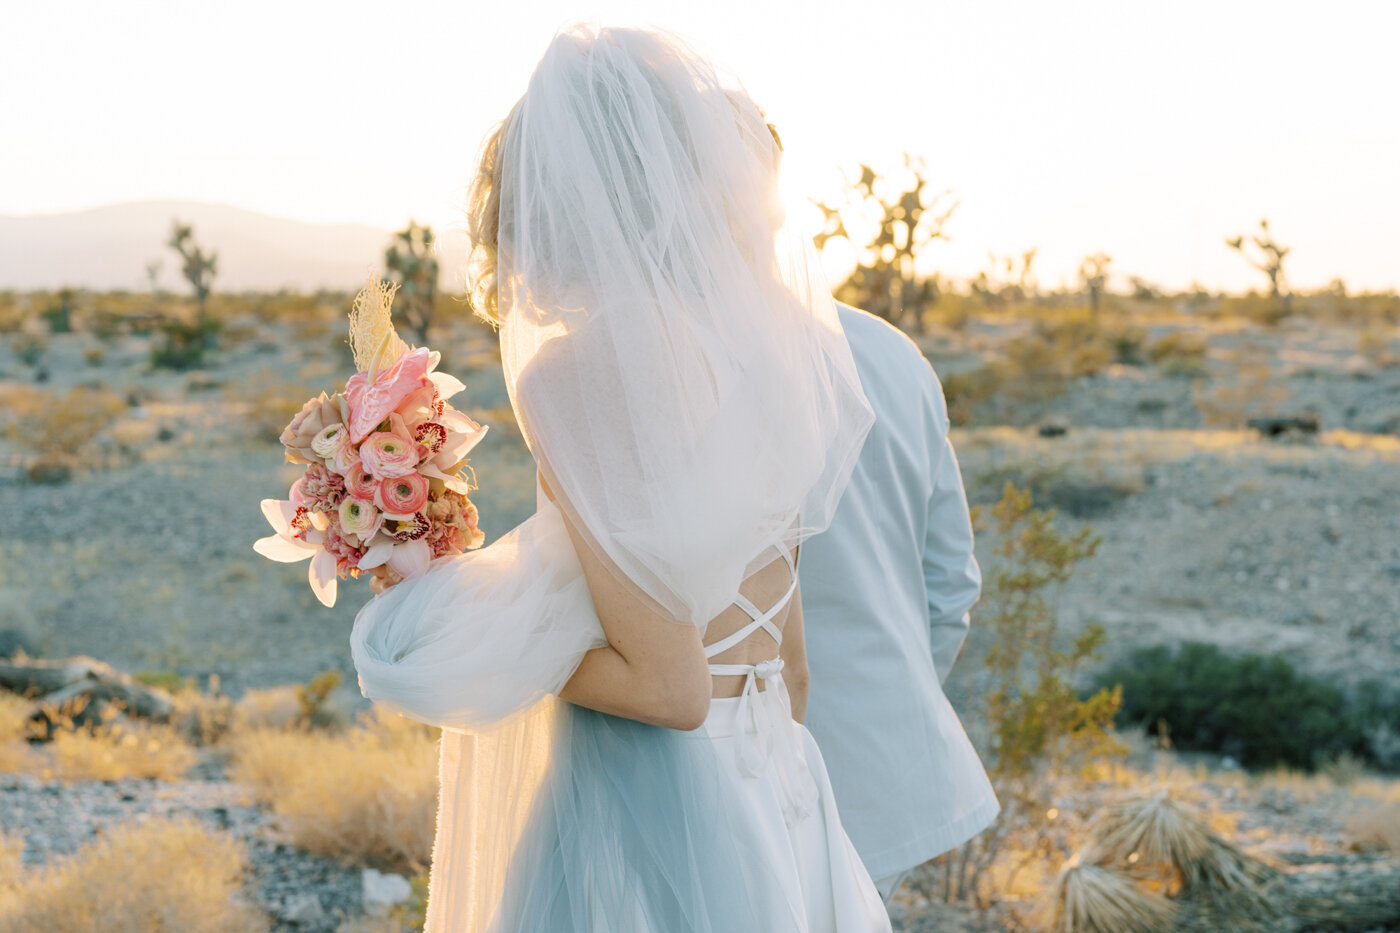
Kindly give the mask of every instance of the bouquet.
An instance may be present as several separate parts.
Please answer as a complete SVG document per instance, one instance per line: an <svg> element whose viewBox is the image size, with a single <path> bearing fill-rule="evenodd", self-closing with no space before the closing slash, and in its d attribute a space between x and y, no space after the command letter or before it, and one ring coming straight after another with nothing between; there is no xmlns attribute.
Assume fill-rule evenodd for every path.
<svg viewBox="0 0 1400 933"><path fill-rule="evenodd" d="M478 528L478 512L467 496L474 488L465 456L487 430L446 402L465 386L451 375L434 371L441 354L407 346L392 327L391 306L397 287L372 276L356 298L350 316L350 342L358 372L347 381L344 391L328 397L324 392L306 402L280 435L287 461L307 465L304 474L291 485L288 500L262 499L262 512L276 533L258 540L253 549L271 560L289 563L311 558L308 579L317 598L327 607L335 605L338 580L370 572L391 584L424 573L432 560L482 546L484 535Z"/></svg>

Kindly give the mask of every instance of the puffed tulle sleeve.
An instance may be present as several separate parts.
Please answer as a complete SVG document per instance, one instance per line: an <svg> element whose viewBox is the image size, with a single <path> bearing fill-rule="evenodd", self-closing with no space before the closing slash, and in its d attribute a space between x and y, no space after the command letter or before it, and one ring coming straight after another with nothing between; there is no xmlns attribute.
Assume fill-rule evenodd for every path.
<svg viewBox="0 0 1400 933"><path fill-rule="evenodd" d="M558 509L541 495L537 513L487 548L438 561L424 576L406 581L375 597L357 614L351 636L351 650L363 695L409 718L451 729L487 729L499 726L563 687L589 649L607 645L578 560Z"/></svg>

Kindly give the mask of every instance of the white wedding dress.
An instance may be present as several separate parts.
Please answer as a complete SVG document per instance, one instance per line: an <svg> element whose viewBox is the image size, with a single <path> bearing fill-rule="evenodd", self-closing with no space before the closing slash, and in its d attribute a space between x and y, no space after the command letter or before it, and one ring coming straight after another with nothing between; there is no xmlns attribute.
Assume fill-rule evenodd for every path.
<svg viewBox="0 0 1400 933"><path fill-rule="evenodd" d="M500 134L494 184L499 187L499 241L490 279L500 306L502 363L518 424L555 501L538 494L536 514L484 549L447 559L371 600L356 617L350 645L364 695L408 716L443 727L439 811L427 911L427 933L867 933L890 929L881 900L840 824L822 757L806 728L794 722L777 654L756 665L712 665L713 673L745 678L740 697L713 700L703 727L686 733L598 713L555 698L588 650L607 645L569 530L634 594L679 624L695 624L712 658L743 638L782 638L774 619L792 594L762 609L740 595L746 579L827 527L873 419L809 240L786 230L776 186L779 148L754 103L675 37L657 31L578 27L556 36ZM726 639L704 638L709 622L735 603L754 621Z"/></svg>
<svg viewBox="0 0 1400 933"><path fill-rule="evenodd" d="M376 597L358 614L350 643L365 695L407 716L444 726L440 770L442 792L430 880L427 933L737 933L874 933L891 929L882 900L842 827L821 753L807 728L794 721L775 646L773 659L754 665L711 665L712 674L746 677L740 696L712 699L705 724L690 733L670 730L585 709L538 693L545 665L562 684L585 649L606 644L560 513L541 491L536 515L489 548L440 563L428 574ZM711 658L747 637L783 636L772 620L790 598L791 591L764 613L740 595L736 601L754 621L706 649ZM492 728L464 728L465 723L497 722Z"/></svg>

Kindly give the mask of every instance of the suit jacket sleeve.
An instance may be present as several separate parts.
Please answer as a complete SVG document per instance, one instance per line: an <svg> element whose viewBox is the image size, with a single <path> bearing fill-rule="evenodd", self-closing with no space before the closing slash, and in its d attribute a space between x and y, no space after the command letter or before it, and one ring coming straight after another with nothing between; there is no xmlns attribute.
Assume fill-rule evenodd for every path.
<svg viewBox="0 0 1400 933"><path fill-rule="evenodd" d="M974 554L969 508L955 452L948 437L949 419L941 386L931 370L932 396L927 409L931 472L923 566L928 603L931 651L940 682L946 679L966 637L970 623L969 611L981 593L981 573Z"/></svg>

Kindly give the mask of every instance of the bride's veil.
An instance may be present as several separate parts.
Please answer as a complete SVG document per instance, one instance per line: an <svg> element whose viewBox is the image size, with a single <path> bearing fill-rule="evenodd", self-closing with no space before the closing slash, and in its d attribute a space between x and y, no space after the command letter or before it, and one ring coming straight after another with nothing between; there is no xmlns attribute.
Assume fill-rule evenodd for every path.
<svg viewBox="0 0 1400 933"><path fill-rule="evenodd" d="M535 459L577 528L619 577L670 616L702 627L732 601L742 580L784 548L826 528L872 418L809 241L786 228L777 186L779 149L756 104L674 36L656 30L577 28L555 37L503 131L499 155L500 217L496 275L503 364L513 404Z"/></svg>
<svg viewBox="0 0 1400 933"><path fill-rule="evenodd" d="M652 30L575 27L553 39L499 140L499 224L495 277L504 369L515 413L540 470L579 533L620 579L665 614L702 628L734 599L744 578L784 548L826 528L873 419L809 240L786 229L777 190L778 146L754 103L673 35ZM364 695L414 718L443 726L440 804L428 909L429 931L509 929L535 905L554 911L653 910L649 924L615 917L616 929L734 930L764 895L761 866L713 859L736 844L745 827L728 824L710 744L553 701L587 650L606 643L560 511L542 496L537 514L490 546L449 560L373 599L357 616L350 644ZM651 871L653 902L641 903L639 872ZM634 843L627 855L604 840Z"/></svg>

